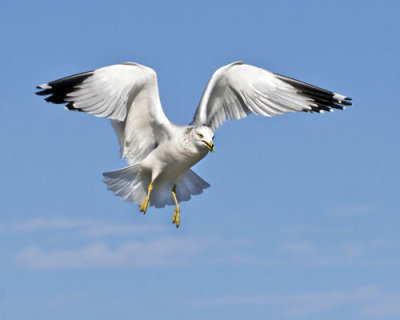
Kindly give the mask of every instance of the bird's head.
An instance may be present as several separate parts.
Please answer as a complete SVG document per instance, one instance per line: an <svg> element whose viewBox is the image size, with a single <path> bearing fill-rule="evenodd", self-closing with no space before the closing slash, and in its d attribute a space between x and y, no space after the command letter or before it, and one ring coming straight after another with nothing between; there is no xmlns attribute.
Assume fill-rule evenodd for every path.
<svg viewBox="0 0 400 320"><path fill-rule="evenodd" d="M214 152L214 143L213 145L214 132L209 127L205 126L201 126L192 130L192 138L196 145L197 145L202 148L207 148L209 151Z"/></svg>

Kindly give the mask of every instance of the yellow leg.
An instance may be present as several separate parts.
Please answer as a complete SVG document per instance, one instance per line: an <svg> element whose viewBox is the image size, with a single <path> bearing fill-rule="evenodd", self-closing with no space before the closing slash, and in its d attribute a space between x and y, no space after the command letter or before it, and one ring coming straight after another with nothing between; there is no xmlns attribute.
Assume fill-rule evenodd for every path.
<svg viewBox="0 0 400 320"><path fill-rule="evenodd" d="M140 208L140 212L146 213L149 202L151 192L153 188L152 182L151 182L148 187L148 191L147 195Z"/></svg>
<svg viewBox="0 0 400 320"><path fill-rule="evenodd" d="M172 221L176 226L178 228L180 224L180 210L176 196L176 185L174 185L171 192L175 203L175 207L174 214L172 220Z"/></svg>

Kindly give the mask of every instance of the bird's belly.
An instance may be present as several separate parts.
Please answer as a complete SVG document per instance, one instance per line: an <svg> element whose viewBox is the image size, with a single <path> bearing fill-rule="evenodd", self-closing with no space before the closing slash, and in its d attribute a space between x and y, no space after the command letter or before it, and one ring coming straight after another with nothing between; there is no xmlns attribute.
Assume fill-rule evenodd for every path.
<svg viewBox="0 0 400 320"><path fill-rule="evenodd" d="M178 151L174 152L170 152L162 157L160 160L164 163L164 170L171 172L176 171L180 173L188 170L189 169L203 158L204 158L207 153L202 154L197 152L192 152L190 149L185 152L180 152Z"/></svg>
<svg viewBox="0 0 400 320"><path fill-rule="evenodd" d="M171 176L178 176L185 172L202 159L207 155L208 151L203 152L198 150L186 149L178 149L168 148L168 146L156 149L145 158L142 163L142 167L149 170L153 172L157 171L157 174L161 174Z"/></svg>

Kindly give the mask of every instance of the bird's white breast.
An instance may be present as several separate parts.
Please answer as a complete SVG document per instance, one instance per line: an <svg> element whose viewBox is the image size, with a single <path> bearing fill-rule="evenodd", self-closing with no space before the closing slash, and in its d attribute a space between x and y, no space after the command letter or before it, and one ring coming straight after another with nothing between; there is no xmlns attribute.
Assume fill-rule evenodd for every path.
<svg viewBox="0 0 400 320"><path fill-rule="evenodd" d="M202 148L198 146L192 141L186 138L183 130L179 130L171 139L161 144L148 155L142 162L142 167L153 172L153 177L161 174L171 176L178 176L185 172L207 155L208 151L206 148Z"/></svg>

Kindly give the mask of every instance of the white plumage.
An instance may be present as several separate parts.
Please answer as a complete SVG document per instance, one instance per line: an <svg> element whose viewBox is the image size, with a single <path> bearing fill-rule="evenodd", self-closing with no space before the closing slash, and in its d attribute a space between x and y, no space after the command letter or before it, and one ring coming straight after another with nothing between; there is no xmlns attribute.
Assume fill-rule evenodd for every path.
<svg viewBox="0 0 400 320"><path fill-rule="evenodd" d="M173 222L179 227L179 208L177 202L189 200L191 196L200 193L210 185L189 168L206 156L209 150L213 151L213 140L214 132L226 119L241 119L252 113L258 115L269 116L296 111L314 112L333 111L332 108L343 109L345 105L351 105L351 98L322 89L294 79L279 75L257 67L237 62L222 67L213 74L203 94L193 120L188 126L178 126L169 121L163 111L160 101L156 73L152 69L139 64L129 62L121 64L108 66L40 85L38 95L49 95L45 101L65 104L68 109L92 114L98 117L109 118L120 142L120 153L129 163L128 167L115 171L104 173L104 181L114 194L142 206L141 211L146 211L148 205L158 207L175 204L178 212L178 220Z"/></svg>

